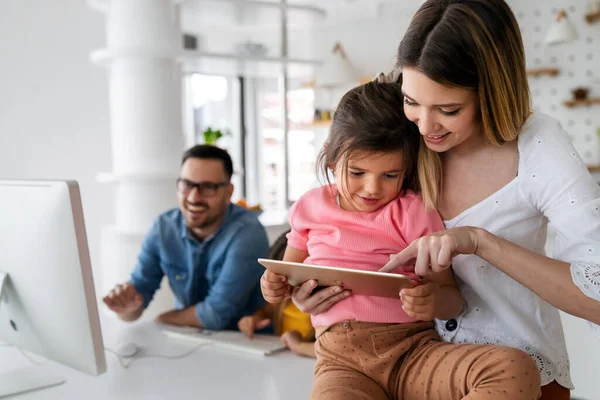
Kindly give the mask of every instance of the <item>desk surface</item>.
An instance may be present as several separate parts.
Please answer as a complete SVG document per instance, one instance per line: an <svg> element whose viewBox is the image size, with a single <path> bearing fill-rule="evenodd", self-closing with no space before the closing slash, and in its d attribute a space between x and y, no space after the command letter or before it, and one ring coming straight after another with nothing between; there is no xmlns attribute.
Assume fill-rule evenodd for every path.
<svg viewBox="0 0 600 400"><path fill-rule="evenodd" d="M42 367L65 377L68 382L59 386L9 398L17 400L88 399L142 399L146 400L163 399L173 396L179 400L204 398L209 399L262 399L266 400L285 399L308 399L312 385L314 360L298 356L287 351L267 357L254 356L202 346L188 356L176 359L155 358L151 356L175 357L186 353L198 345L167 339L153 323L145 322L129 324L110 319L103 319L102 324L105 348L116 349L119 343L130 340L138 344L140 351L131 365L125 370L115 355L107 352L107 372L97 377L92 377L50 361ZM32 365L15 347L0 347L0 373Z"/></svg>

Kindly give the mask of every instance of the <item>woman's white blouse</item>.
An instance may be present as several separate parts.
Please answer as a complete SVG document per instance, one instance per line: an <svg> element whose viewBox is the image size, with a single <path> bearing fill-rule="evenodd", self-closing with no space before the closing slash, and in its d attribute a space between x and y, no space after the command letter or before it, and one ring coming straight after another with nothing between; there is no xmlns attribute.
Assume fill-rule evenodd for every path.
<svg viewBox="0 0 600 400"><path fill-rule="evenodd" d="M481 227L496 235L537 253L544 254L548 223L556 233L554 258L570 263L571 275L575 284L588 296L600 301L600 187L591 176L572 144L570 139L557 121L543 114L534 113L525 123L518 137L519 160L518 177L483 201L466 210L454 218L445 222L446 228L465 226ZM461 291L466 301L465 309L458 318L447 321L436 321L438 331L444 340L456 343L485 343L512 346L526 351L537 361L544 385L554 380L566 387L572 388L568 359L560 316L557 309L505 274L475 255L454 257L453 269L459 281ZM594 329L600 331L599 326L591 324ZM536 273L543 274L545 270L541 269Z"/></svg>

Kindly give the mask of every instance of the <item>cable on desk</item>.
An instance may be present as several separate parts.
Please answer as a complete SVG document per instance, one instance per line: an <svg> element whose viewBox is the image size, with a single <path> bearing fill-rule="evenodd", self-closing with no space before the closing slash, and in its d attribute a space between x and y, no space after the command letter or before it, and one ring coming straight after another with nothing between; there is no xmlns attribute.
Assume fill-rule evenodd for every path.
<svg viewBox="0 0 600 400"><path fill-rule="evenodd" d="M35 360L32 356L26 353L21 347L15 346L11 344L3 342L0 342L0 347L14 347L30 362L36 365L41 366L45 365L48 361L48 359L45 359L42 361Z"/></svg>
<svg viewBox="0 0 600 400"><path fill-rule="evenodd" d="M18 347L17 348L26 359L30 362L36 365L41 366L46 365L44 364L48 363L48 359L45 359L42 361L35 360L32 356L26 353L22 348Z"/></svg>
<svg viewBox="0 0 600 400"><path fill-rule="evenodd" d="M189 350L184 353L176 355L155 355L151 354L145 355L136 355L130 358L131 362L124 362L128 359L122 356L117 352L109 348L105 347L105 351L114 355L115 355L119 363L123 369L128 369L136 360L143 359L148 359L152 358L159 359L167 359L172 360L181 359L189 356L197 350L202 347L208 344L200 344Z"/></svg>

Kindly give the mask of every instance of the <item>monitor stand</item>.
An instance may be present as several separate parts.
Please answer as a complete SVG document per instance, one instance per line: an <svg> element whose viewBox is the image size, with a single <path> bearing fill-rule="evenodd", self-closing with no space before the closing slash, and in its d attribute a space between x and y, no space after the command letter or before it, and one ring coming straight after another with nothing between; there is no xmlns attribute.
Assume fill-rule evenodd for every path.
<svg viewBox="0 0 600 400"><path fill-rule="evenodd" d="M4 373L0 372L0 399L6 397L31 391L59 385L65 382L63 378L53 375L45 368L35 367L31 366ZM3 289L7 281L8 274L0 271L0 308L2 308L3 298Z"/></svg>

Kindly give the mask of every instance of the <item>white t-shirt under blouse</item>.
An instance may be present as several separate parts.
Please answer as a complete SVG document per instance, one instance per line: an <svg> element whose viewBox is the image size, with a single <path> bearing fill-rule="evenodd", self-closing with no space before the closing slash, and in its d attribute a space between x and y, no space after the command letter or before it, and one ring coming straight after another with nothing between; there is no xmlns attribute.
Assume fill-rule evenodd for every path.
<svg viewBox="0 0 600 400"><path fill-rule="evenodd" d="M518 138L519 161L518 176L499 191L445 223L446 229L463 226L476 226L539 254L544 254L548 222L556 234L554 258L570 263L572 277L576 285L588 296L600 301L600 188L573 147L570 139L557 121L543 114L533 113L523 126ZM485 343L505 345L518 348L530 354L538 363L544 385L555 380L563 386L573 389L569 369L569 363L562 326L558 310L525 287L475 255L454 257L452 265L467 305L460 316L453 320L436 322L438 331L444 340L456 343ZM543 268L536 273L544 274Z"/></svg>

